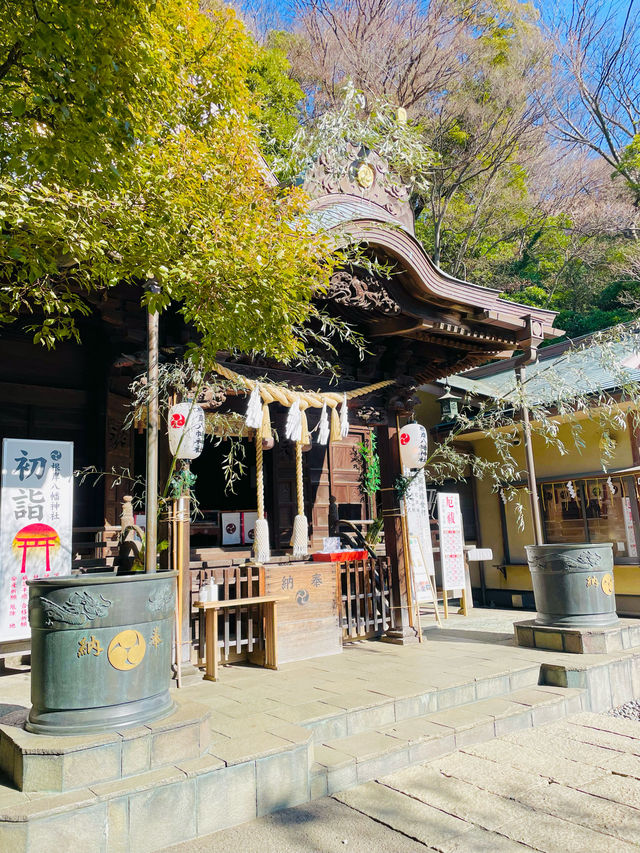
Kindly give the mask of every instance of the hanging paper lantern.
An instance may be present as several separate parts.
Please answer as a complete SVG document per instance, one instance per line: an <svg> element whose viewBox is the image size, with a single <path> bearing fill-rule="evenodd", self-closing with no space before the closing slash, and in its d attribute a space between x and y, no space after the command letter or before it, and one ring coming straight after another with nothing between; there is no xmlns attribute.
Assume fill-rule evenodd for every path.
<svg viewBox="0 0 640 853"><path fill-rule="evenodd" d="M428 436L425 427L417 423L410 423L400 429L400 456L402 466L411 469L420 468L424 466L427 460L428 440Z"/></svg>
<svg viewBox="0 0 640 853"><path fill-rule="evenodd" d="M169 411L168 422L168 432L170 451L172 455L180 459L195 459L200 455L203 449L205 432L205 416L203 410L199 405L188 402L184 402L172 406Z"/></svg>

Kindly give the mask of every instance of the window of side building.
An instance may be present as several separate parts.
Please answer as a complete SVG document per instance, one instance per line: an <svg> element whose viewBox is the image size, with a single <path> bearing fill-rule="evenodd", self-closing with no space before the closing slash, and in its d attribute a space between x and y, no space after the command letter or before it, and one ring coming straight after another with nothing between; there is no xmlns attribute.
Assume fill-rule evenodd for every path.
<svg viewBox="0 0 640 853"><path fill-rule="evenodd" d="M543 483L538 486L546 543L613 542L615 562L636 562L638 558L638 549L635 530L638 519L636 484L633 477L594 477Z"/></svg>

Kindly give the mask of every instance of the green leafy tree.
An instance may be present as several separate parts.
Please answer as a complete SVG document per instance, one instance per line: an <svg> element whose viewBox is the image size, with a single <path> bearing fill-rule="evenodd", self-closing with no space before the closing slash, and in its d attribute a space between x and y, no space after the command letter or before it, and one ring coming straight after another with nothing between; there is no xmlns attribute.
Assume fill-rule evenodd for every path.
<svg viewBox="0 0 640 853"><path fill-rule="evenodd" d="M117 4L46 0L26 4L8 1L0 7L0 217L0 321L6 323L31 314L30 328L36 340L48 346L77 333L75 315L91 311L90 295L120 282L141 283L153 277L160 285L160 293L143 297L152 309L162 310L172 301L200 335L193 357L211 359L220 348L263 352L285 361L302 353L305 344L300 332L314 311L309 300L328 282L333 262L323 237L310 232L300 216L305 200L296 192L279 192L268 183L259 150L258 105L249 84L256 61L256 47L233 12L220 5L203 14L194 0L130 0Z"/></svg>
<svg viewBox="0 0 640 853"><path fill-rule="evenodd" d="M281 156L298 129L300 112L299 106L305 96L298 83L289 76L290 64L287 57L287 37L285 33L271 32L264 47L258 47L255 58L249 67L248 84L250 89L259 102L258 124L260 129L261 144L262 150L268 160Z"/></svg>

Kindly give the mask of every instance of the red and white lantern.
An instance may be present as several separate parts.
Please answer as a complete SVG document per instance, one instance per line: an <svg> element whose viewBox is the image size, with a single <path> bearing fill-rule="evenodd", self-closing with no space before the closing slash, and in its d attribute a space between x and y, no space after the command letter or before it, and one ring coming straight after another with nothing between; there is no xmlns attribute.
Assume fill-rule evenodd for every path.
<svg viewBox="0 0 640 853"><path fill-rule="evenodd" d="M183 402L170 407L168 418L168 435L171 454L179 459L195 459L201 454L204 445L205 427L205 418L203 410L199 405L188 402Z"/></svg>
<svg viewBox="0 0 640 853"><path fill-rule="evenodd" d="M411 469L420 468L425 465L428 457L428 436L425 427L417 423L411 423L401 428L399 437L400 445L400 453L401 463L403 467Z"/></svg>

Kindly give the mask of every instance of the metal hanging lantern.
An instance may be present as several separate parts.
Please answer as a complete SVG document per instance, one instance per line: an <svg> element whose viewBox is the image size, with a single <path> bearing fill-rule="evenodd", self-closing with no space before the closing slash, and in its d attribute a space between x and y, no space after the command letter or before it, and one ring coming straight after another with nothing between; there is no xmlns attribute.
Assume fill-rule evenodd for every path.
<svg viewBox="0 0 640 853"><path fill-rule="evenodd" d="M411 423L401 428L399 437L400 445L400 456L402 466L410 469L421 468L426 464L428 451L428 435L425 427L417 423Z"/></svg>
<svg viewBox="0 0 640 853"><path fill-rule="evenodd" d="M462 398L452 393L448 383L445 387L445 392L438 400L441 410L441 416L443 421L452 421L457 417L459 410L459 404Z"/></svg>
<svg viewBox="0 0 640 853"><path fill-rule="evenodd" d="M191 402L183 402L174 405L170 408L168 418L168 435L171 454L179 459L195 459L201 454L204 445L205 427L205 417L203 409L198 405Z"/></svg>

